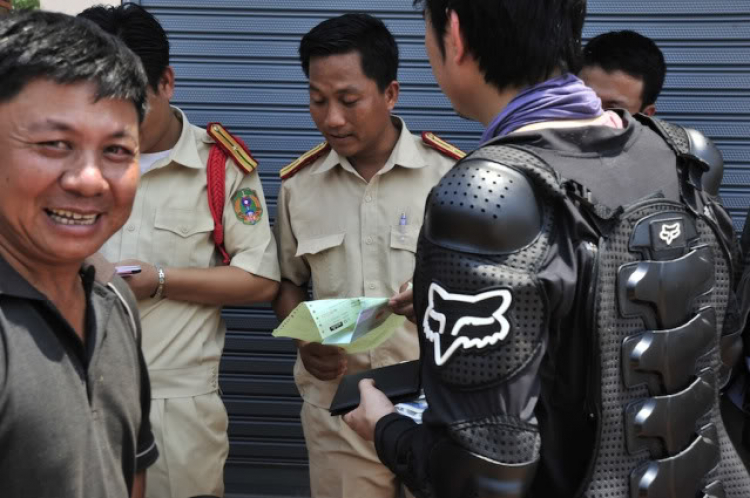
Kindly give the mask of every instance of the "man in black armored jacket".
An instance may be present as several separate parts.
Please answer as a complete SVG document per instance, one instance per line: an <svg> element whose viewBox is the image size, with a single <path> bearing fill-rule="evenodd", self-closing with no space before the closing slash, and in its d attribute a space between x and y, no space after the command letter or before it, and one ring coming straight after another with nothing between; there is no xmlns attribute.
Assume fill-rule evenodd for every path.
<svg viewBox="0 0 750 498"><path fill-rule="evenodd" d="M673 125L624 111L603 111L599 99L576 76L586 0L416 0L425 9L426 49L437 80L457 112L487 126L482 145L448 172L430 194L418 247L414 284L414 305L421 343L421 378L428 405L420 424L396 413L390 401L368 381L360 382L361 405L344 418L363 438L374 439L379 457L418 497L479 498L737 498L750 496L750 478L729 439L719 411L719 396L742 352L741 327L734 294L739 270L728 213L701 187L704 173L722 165L709 163L710 155L693 149L697 136Z"/></svg>

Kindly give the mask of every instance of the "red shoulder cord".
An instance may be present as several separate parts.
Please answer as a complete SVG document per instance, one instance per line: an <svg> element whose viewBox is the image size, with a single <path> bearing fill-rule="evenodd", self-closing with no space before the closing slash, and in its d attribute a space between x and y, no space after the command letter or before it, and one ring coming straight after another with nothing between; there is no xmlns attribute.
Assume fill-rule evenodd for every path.
<svg viewBox="0 0 750 498"><path fill-rule="evenodd" d="M223 259L223 263L227 266L230 262L230 258L223 244L224 232L222 221L225 193L225 177L226 173L225 166L227 157L224 151L218 145L213 145L210 151L207 168L207 189L209 208L214 221L213 240Z"/></svg>

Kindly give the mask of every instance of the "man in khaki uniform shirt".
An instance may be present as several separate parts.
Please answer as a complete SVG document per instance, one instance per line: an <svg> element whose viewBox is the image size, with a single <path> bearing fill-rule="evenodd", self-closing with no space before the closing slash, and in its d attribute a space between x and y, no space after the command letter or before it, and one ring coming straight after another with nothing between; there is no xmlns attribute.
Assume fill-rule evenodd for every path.
<svg viewBox="0 0 750 498"><path fill-rule="evenodd" d="M428 192L451 167L460 153L429 133L424 140L410 133L404 121L390 115L398 97L398 50L391 34L379 20L363 14L341 16L321 23L303 38L300 50L303 68L310 80L310 105L313 121L328 141L315 148L284 169L276 226L282 276L282 289L274 306L281 319L306 298L306 287L311 282L314 299L393 296L392 305L397 312L408 313L410 291L399 294L399 288L412 278L416 245ZM418 358L417 329L408 321L385 345L367 353L345 356L338 348L301 342L294 376L303 399L302 420L309 456L312 494L316 498L393 498L399 493L394 475L380 463L371 443L364 442L337 417L331 417L328 410L342 373L351 373Z"/></svg>
<svg viewBox="0 0 750 498"><path fill-rule="evenodd" d="M82 15L117 33L142 60L150 78L149 99L150 110L142 127L141 179L129 221L102 247L104 257L119 264L140 265L144 271L127 279L137 298L143 327L142 347L151 378L152 394L151 422L162 457L147 472L147 498L187 498L198 495L224 495L223 468L228 452L227 415L219 395L218 370L226 333L220 306L227 304L238 305L271 300L277 291L279 275L276 247L268 222L267 207L257 173L240 170L241 156L224 159L225 187L222 219L225 249L231 262L224 267L211 235L215 224L208 205L206 165L215 140L204 130L191 125L183 112L168 105L174 89L174 74L171 68L154 61L155 47L162 47L163 63L168 65L168 47L163 29L152 16L136 4L110 8L98 7L85 11ZM223 140L232 140L232 136L222 135Z"/></svg>

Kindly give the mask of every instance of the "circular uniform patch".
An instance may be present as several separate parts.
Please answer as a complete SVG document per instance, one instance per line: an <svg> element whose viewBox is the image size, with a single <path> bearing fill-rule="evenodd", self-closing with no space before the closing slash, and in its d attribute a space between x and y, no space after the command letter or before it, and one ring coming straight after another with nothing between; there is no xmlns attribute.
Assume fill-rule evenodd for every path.
<svg viewBox="0 0 750 498"><path fill-rule="evenodd" d="M256 192L251 189L242 189L235 193L232 198L233 207L237 218L243 223L247 225L254 225L262 219L263 209L259 198Z"/></svg>

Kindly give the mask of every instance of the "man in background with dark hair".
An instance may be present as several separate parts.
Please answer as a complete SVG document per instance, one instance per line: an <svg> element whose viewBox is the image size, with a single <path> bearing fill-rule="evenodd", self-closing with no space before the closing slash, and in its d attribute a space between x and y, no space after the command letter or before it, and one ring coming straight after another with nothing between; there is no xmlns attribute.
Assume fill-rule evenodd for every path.
<svg viewBox="0 0 750 498"><path fill-rule="evenodd" d="M656 113L656 102L664 83L667 69L663 54L654 41L636 32L625 30L602 34L590 40L584 49L583 67L580 73L581 79L596 92L602 101L602 106L606 109L623 108L632 114L641 113L652 116Z"/></svg>
<svg viewBox="0 0 750 498"><path fill-rule="evenodd" d="M391 114L400 95L397 74L399 59L396 41L381 20L365 14L348 14L321 22L303 37L299 50L302 68L309 81L310 115L326 141L283 169L276 224L282 283L274 308L279 318L284 319L296 306L307 299L307 287L311 283L314 299L394 296L390 304L396 313L411 314L411 292L405 284L412 278L417 237L420 230L427 192L463 153L433 135L413 136L402 119ZM371 443L364 442L328 410L342 375L416 359L418 348L415 327L407 321L388 342L367 353L347 355L340 348L298 341L298 356L294 377L304 402L301 416L309 457L312 495L316 498L393 498L399 492L395 477L379 461Z"/></svg>
<svg viewBox="0 0 750 498"><path fill-rule="evenodd" d="M130 4L116 7L93 7L80 14L121 39L142 61L149 79L148 95L149 111L141 128L141 178L132 214L125 226L106 243L101 252L108 260L141 267L142 272L126 279L137 297L143 323L143 349L153 384L151 419L161 452L161 459L149 471L148 498L184 498L201 494L222 496L224 491L223 471L229 448L227 432L228 418L219 393L218 375L226 328L221 316L222 305L247 305L271 300L277 292L279 275L275 243L269 226L268 213L254 159L242 143L215 122L207 130L191 125L183 112L169 104L175 89L175 73L169 65L169 45L165 31L154 17L138 5Z"/></svg>
<svg viewBox="0 0 750 498"><path fill-rule="evenodd" d="M128 218L138 182L139 124L144 115L147 79L136 57L122 44L88 22L60 14L37 11L0 18L0 263L0 495L9 498L143 498L146 469L159 457L148 419L150 399L148 377L141 353L138 314L132 294L111 265L89 259Z"/></svg>
<svg viewBox="0 0 750 498"><path fill-rule="evenodd" d="M737 262L730 254L735 238L727 212L701 188L701 175L710 165L693 151L695 132L639 114L603 110L596 94L576 77L586 0L416 0L425 10L425 46L437 81L457 112L486 126L481 145L453 168L431 192L418 248L414 282L414 306L421 348L421 378L428 405L420 425L401 415L369 379L360 382L361 405L344 420L365 439L374 441L380 458L420 498L560 498L707 497L746 498L750 492L750 480L727 434L719 409L719 394L742 351L735 296Z"/></svg>

